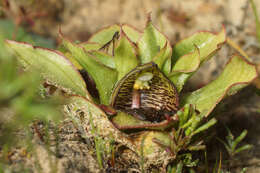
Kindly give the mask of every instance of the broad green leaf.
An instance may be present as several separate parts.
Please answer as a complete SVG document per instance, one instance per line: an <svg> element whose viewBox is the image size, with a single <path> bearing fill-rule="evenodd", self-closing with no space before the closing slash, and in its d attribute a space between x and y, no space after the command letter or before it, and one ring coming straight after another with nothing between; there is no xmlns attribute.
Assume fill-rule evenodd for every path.
<svg viewBox="0 0 260 173"><path fill-rule="evenodd" d="M199 49L195 49L195 51L191 53L184 55L180 58L178 60L172 70L171 74L169 74L169 78L175 85L179 93L181 91L184 85L189 78L193 73L195 71L199 68L200 62L200 58Z"/></svg>
<svg viewBox="0 0 260 173"><path fill-rule="evenodd" d="M103 64L111 68L115 69L116 67L115 62L115 58L108 54L101 51L89 51L91 52L87 52L90 53L92 55L97 59Z"/></svg>
<svg viewBox="0 0 260 173"><path fill-rule="evenodd" d="M178 73L174 73L169 77L170 79L174 84L177 89L178 92L180 93L183 88L184 84L185 84L192 74L193 73L189 73L177 72Z"/></svg>
<svg viewBox="0 0 260 173"><path fill-rule="evenodd" d="M61 44L59 44L57 48L58 51L62 52L69 61L79 70L83 69L82 68L80 64L74 59L69 51Z"/></svg>
<svg viewBox="0 0 260 173"><path fill-rule="evenodd" d="M178 59L187 54L195 51L196 47L199 49L200 55L200 59L201 63L214 54L220 47L225 41L226 39L225 29L223 28L221 32L215 34L208 32L199 32L187 38L182 40L176 44L173 48L173 52L172 61L174 62L173 66L178 60Z"/></svg>
<svg viewBox="0 0 260 173"><path fill-rule="evenodd" d="M142 36L138 42L137 43L139 49L139 53L140 59L142 64L147 63L153 60L153 59L167 43L167 51L171 52L172 50L170 49L172 49L169 42L166 37L155 28L150 21L149 21L146 27ZM165 71L167 71L166 69ZM169 65L169 62L168 63Z"/></svg>
<svg viewBox="0 0 260 173"><path fill-rule="evenodd" d="M208 32L200 32L193 35L192 36L178 42L173 48L173 52L172 59L173 65L171 74L169 76L170 80L175 84L179 92L181 91L184 85L189 78L190 78L203 62L210 58L220 47L220 45L224 43L226 39L225 33L225 29L223 27L222 31L217 34L215 34Z"/></svg>
<svg viewBox="0 0 260 173"><path fill-rule="evenodd" d="M194 104L197 110L201 112L206 111L206 116L211 112L216 105L217 104L225 97L230 90L231 89L233 89L233 92L244 87L257 77L257 73L255 65L252 64L246 61L246 60L239 56L233 56L219 77L204 87L200 89L186 95L181 102L182 105L189 104Z"/></svg>
<svg viewBox="0 0 260 173"><path fill-rule="evenodd" d="M162 68L162 71L168 76L171 71L172 67L171 57L170 56L168 57L167 58ZM168 50L170 50L169 54L172 54L172 52L169 48ZM168 54L167 52L166 55Z"/></svg>
<svg viewBox="0 0 260 173"><path fill-rule="evenodd" d="M84 43L80 43L79 46L85 48L83 49L89 52L91 51L91 54L98 58L102 63L112 68L115 68L115 64L112 59L112 62L111 59L112 57L105 53L101 51L97 52L102 46L100 44L96 43L82 42ZM75 60L71 54L64 46L65 45L59 45L59 46L58 50L62 52L73 64L78 69L82 69L81 65ZM62 33L60 31L60 37L64 37Z"/></svg>
<svg viewBox="0 0 260 173"><path fill-rule="evenodd" d="M111 68L102 64L99 60L89 53L84 50L84 48L83 48L78 45L72 43L64 38L62 38L62 42L63 46L69 50L75 60L88 72L95 82L100 96L100 100L102 104L104 104L108 105L110 96L115 83L116 83L117 79L117 72Z"/></svg>
<svg viewBox="0 0 260 173"><path fill-rule="evenodd" d="M68 52L64 52L64 54L71 63L79 70L83 69L82 68L82 67L73 57L70 52L66 51Z"/></svg>
<svg viewBox="0 0 260 173"><path fill-rule="evenodd" d="M168 48L168 43L167 41L164 47L163 47L153 59L153 63L154 61L162 71L168 76L169 72L170 74L171 68L171 58L170 60L171 54L172 54L171 49Z"/></svg>
<svg viewBox="0 0 260 173"><path fill-rule="evenodd" d="M139 64L139 60L137 57L136 49L135 48L133 44L133 43L130 42L123 32L120 33L120 38L115 48L115 60L116 66L118 73L118 80L119 80L124 77L127 73L133 69Z"/></svg>
<svg viewBox="0 0 260 173"><path fill-rule="evenodd" d="M141 38L142 34L142 33L133 27L125 24L123 26L122 24L122 29L123 31L131 41L135 43Z"/></svg>
<svg viewBox="0 0 260 173"><path fill-rule="evenodd" d="M43 77L51 83L59 87L61 87L67 91L83 96L90 99L90 96L86 89L85 83L83 79L79 73L71 63L60 53L56 51L37 47L33 47L32 45L9 40L6 41L7 46L14 51L18 58L18 59L26 69L33 71L37 71L41 73Z"/></svg>
<svg viewBox="0 0 260 173"><path fill-rule="evenodd" d="M114 25L110 26L99 31L93 35L92 36L88 41L89 42L97 43L101 45L104 45L110 41L113 37L116 32L120 32L120 26L118 25Z"/></svg>
<svg viewBox="0 0 260 173"><path fill-rule="evenodd" d="M85 49L87 51L93 51L93 50L97 51L103 46L98 43L83 42L83 43L78 44Z"/></svg>
<svg viewBox="0 0 260 173"><path fill-rule="evenodd" d="M198 69L198 68L200 64L200 54L199 49L195 49L194 52L187 54L184 55L178 59L178 60L175 64L172 70L173 73L179 72L183 72L187 73L189 72L193 72Z"/></svg>
<svg viewBox="0 0 260 173"><path fill-rule="evenodd" d="M154 123L147 121L140 120L129 114L119 111L111 120L115 126L119 129L123 130L136 129L149 129L160 130L164 130L168 128L174 126L172 125L176 124L176 121L171 119L170 121L166 120L159 123Z"/></svg>
<svg viewBox="0 0 260 173"><path fill-rule="evenodd" d="M111 120L119 129L123 129L124 126L124 129L128 129L127 127L133 126L137 126L147 124L151 124L151 123L147 121L143 121L136 118L129 114L119 111L116 116L114 116Z"/></svg>

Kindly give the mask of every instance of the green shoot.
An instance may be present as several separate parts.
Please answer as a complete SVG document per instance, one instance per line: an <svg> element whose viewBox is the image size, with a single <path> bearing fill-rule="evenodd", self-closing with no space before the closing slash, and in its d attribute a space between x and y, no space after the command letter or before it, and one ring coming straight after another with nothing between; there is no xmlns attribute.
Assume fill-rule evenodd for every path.
<svg viewBox="0 0 260 173"><path fill-rule="evenodd" d="M246 136L247 134L247 130L243 130L243 131L239 136L235 138L229 129L227 129L228 131L228 135L226 137L226 141L224 141L218 138L218 139L225 147L230 157L233 158L233 156L241 152L246 150L250 150L253 146L248 144L246 144L242 146L238 147L238 146L241 142Z"/></svg>
<svg viewBox="0 0 260 173"><path fill-rule="evenodd" d="M257 11L256 6L253 0L250 0L250 3L252 7L253 11L255 17L256 29L257 38L260 44L260 24L259 17Z"/></svg>

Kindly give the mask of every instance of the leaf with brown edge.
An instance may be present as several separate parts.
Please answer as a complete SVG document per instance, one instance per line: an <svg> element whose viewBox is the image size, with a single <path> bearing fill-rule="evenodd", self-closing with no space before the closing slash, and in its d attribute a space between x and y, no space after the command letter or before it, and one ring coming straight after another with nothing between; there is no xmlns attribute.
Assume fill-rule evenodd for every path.
<svg viewBox="0 0 260 173"><path fill-rule="evenodd" d="M146 63L151 62L164 46L167 45L167 47L165 51L170 52L172 52L172 48L171 48L169 40L160 32L152 25L151 21L148 20L148 22L143 34L142 33L142 37L138 40L137 44L140 58L142 64ZM171 54L168 55L168 53L167 53L168 57L166 59L165 57L165 62L162 64L167 64L167 66L163 67L163 71L167 72L166 73L166 74L170 72L171 68L171 65L169 66L171 59Z"/></svg>
<svg viewBox="0 0 260 173"><path fill-rule="evenodd" d="M16 55L18 59L22 64L25 68L27 70L33 71L37 70L42 74L43 78L47 80L48 82L69 92L83 96L89 99L91 99L90 95L86 89L86 85L83 79L79 73L69 60L64 57L60 52L48 49L38 47L34 47L31 45L26 43L18 42L10 40L6 40L7 45Z"/></svg>
<svg viewBox="0 0 260 173"><path fill-rule="evenodd" d="M102 51L100 51L101 45L97 43L89 42L84 42L79 44L73 43L74 42L66 38L60 30L59 32L59 36L61 40L60 48L64 54L68 55L69 60L77 67L79 67L79 69L82 69L81 65L78 62L72 55L71 52L71 50L67 50L69 49L62 43L67 43L65 42L71 43L71 44L81 48L83 50L94 57L96 60L108 67L115 69L115 66L114 57L113 57L107 53Z"/></svg>
<svg viewBox="0 0 260 173"><path fill-rule="evenodd" d="M113 68L111 69L116 69L115 58L112 56L104 52L100 51L97 51L93 50L95 51L89 51L88 53L90 54L98 60L103 64L108 67Z"/></svg>
<svg viewBox="0 0 260 173"><path fill-rule="evenodd" d="M111 40L116 32L120 32L120 27L121 29L120 25L114 24L116 25L112 25L108 27L102 29L91 36L88 41L89 42L97 43L101 45L104 45L110 41L111 41Z"/></svg>
<svg viewBox="0 0 260 173"><path fill-rule="evenodd" d="M88 73L93 79L94 80L99 93L100 98L100 102L103 104L108 105L110 96L111 96L112 90L117 80L117 71L101 63L101 61L94 56L92 55L88 52L84 50L84 48L79 45L74 44L68 40L63 37L62 38L62 43L66 49L70 52L73 57Z"/></svg>
<svg viewBox="0 0 260 173"><path fill-rule="evenodd" d="M215 34L208 32L199 32L187 38L182 40L176 44L173 48L172 62L173 62L172 72L168 75L171 80L176 86L179 92L181 91L183 87L187 80L191 77L194 72L196 72L200 65L214 55L217 50L220 49L221 45L226 41L225 29L223 28L221 32Z"/></svg>
<svg viewBox="0 0 260 173"><path fill-rule="evenodd" d="M257 77L257 73L256 66L246 60L242 57L235 55L230 60L227 64L223 71L218 78L210 83L204 87L188 94L181 100L181 105L190 104L195 105L196 109L201 112L206 112L207 117L217 104L227 95L233 94L250 83Z"/></svg>
<svg viewBox="0 0 260 173"><path fill-rule="evenodd" d="M172 70L172 73L181 72L188 73L193 72L199 68L200 62L200 52L198 48L194 50L195 51L188 54L186 54L178 59L178 60L175 64Z"/></svg>
<svg viewBox="0 0 260 173"><path fill-rule="evenodd" d="M178 59L178 60L173 68L171 73L168 76L170 80L174 83L179 93L181 91L184 85L189 78L192 74L194 72L199 68L200 62L200 56L199 49L195 49L195 51L185 55Z"/></svg>
<svg viewBox="0 0 260 173"><path fill-rule="evenodd" d="M180 41L176 44L174 45L173 50L173 57L172 55L173 66L175 66L176 62L183 56L187 54L195 51L196 47L199 49L200 55L200 59L201 63L208 59L210 57L219 49L220 49L222 44L226 41L226 37L225 28L223 27L221 32L220 32L216 34L209 32L204 32L206 31L196 33L189 37Z"/></svg>
<svg viewBox="0 0 260 173"><path fill-rule="evenodd" d="M169 117L169 119L167 120L161 121L163 122L153 123L148 121L144 121L134 117L134 116L131 115L124 112L118 111L117 115L111 118L111 120L115 126L116 127L121 130L126 131L124 130L129 130L133 129L138 130L136 129L142 130L146 129L155 130L164 130L168 128L173 126L177 121L176 117Z"/></svg>
<svg viewBox="0 0 260 173"><path fill-rule="evenodd" d="M124 23L121 27L123 31L132 42L137 43L137 41L141 38L142 34L143 33L139 31L135 28L129 25L125 24Z"/></svg>
<svg viewBox="0 0 260 173"><path fill-rule="evenodd" d="M84 42L79 44L79 45L85 49L87 51L97 51L103 46L98 43L88 42Z"/></svg>
<svg viewBox="0 0 260 173"><path fill-rule="evenodd" d="M118 41L115 47L115 53L114 58L116 66L118 73L118 80L119 80L125 76L126 74L137 66L138 66L140 62L137 56L136 48L133 44L127 37L123 31L121 31L119 40Z"/></svg>
<svg viewBox="0 0 260 173"><path fill-rule="evenodd" d="M171 49L168 49L168 44L170 43L166 42L165 45L158 53L153 59L153 63L154 61L158 66L166 75L167 76L168 76L171 70L171 63L170 58L172 53Z"/></svg>

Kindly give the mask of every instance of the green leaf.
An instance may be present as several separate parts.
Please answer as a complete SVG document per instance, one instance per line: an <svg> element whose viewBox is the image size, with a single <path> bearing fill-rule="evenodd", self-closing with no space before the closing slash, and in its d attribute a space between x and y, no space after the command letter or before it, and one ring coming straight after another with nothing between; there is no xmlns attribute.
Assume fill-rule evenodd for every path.
<svg viewBox="0 0 260 173"><path fill-rule="evenodd" d="M170 80L175 84L179 92L181 91L184 85L189 78L190 78L203 62L210 58L220 47L225 41L226 40L225 31L223 27L222 31L217 34L215 34L208 32L199 32L177 43L173 48L172 62L173 62L172 72L169 75Z"/></svg>
<svg viewBox="0 0 260 173"><path fill-rule="evenodd" d="M142 33L133 27L125 24L123 26L122 24L122 29L123 31L130 40L135 43L141 38Z"/></svg>
<svg viewBox="0 0 260 173"><path fill-rule="evenodd" d="M185 124L192 113L193 109L192 110L192 105L188 105L188 104L184 106L182 110L181 108L177 113L177 114L179 118L179 127L177 128L180 128Z"/></svg>
<svg viewBox="0 0 260 173"><path fill-rule="evenodd" d="M69 92L83 96L89 99L91 98L87 90L86 89L86 85L83 79L79 73L71 63L60 53L56 51L37 47L33 47L32 45L9 40L7 40L6 43L15 53L17 55L18 59L22 64L25 68L33 72L34 71L40 72L44 79L58 87L60 87Z"/></svg>
<svg viewBox="0 0 260 173"><path fill-rule="evenodd" d="M90 54L97 59L103 64L109 67L114 69L116 68L115 64L114 57L105 52L100 50L100 48L103 46L99 45L101 44L95 43L84 42L79 44L78 43L79 47L81 47ZM82 69L82 68L78 63L73 57L69 51L63 46L65 45L60 45L60 48L62 51L68 58L78 69ZM63 35L60 31L60 37L63 37Z"/></svg>
<svg viewBox="0 0 260 173"><path fill-rule="evenodd" d="M113 69L117 68L116 67L115 60L115 58L108 54L104 52L100 51L90 51L89 54L90 54L97 59L103 64Z"/></svg>
<svg viewBox="0 0 260 173"><path fill-rule="evenodd" d="M183 87L186 82L190 77L192 74L193 73L186 73L178 72L180 73L175 73L171 74L170 80L173 82L176 87L178 92L180 93L183 88Z"/></svg>
<svg viewBox="0 0 260 173"><path fill-rule="evenodd" d="M114 25L110 26L99 31L93 35L91 37L88 41L89 42L97 43L101 45L104 45L110 41L113 37L116 32L120 32L120 26L118 25Z"/></svg>
<svg viewBox="0 0 260 173"><path fill-rule="evenodd" d="M257 11L256 6L253 0L250 0L251 6L252 6L255 18L256 28L257 37L259 44L260 42L260 23Z"/></svg>
<svg viewBox="0 0 260 173"><path fill-rule="evenodd" d="M181 91L184 85L191 75L199 68L200 62L200 56L199 49L195 49L194 52L186 54L179 58L175 64L173 68L171 73L169 75L170 80L174 83L179 93Z"/></svg>
<svg viewBox="0 0 260 173"><path fill-rule="evenodd" d="M199 49L200 55L200 61L203 62L213 55L221 46L226 40L225 28L224 30L224 27L220 33L215 34L208 32L199 32L187 38L182 40L176 44L173 48L173 52L172 61L174 62L173 66L175 66L175 64L179 59L180 58L185 55L191 53L195 51L196 47Z"/></svg>
<svg viewBox="0 0 260 173"><path fill-rule="evenodd" d="M214 118L212 118L212 119L198 128L192 133L192 136L205 130L206 130L215 124L216 124L217 120Z"/></svg>
<svg viewBox="0 0 260 173"><path fill-rule="evenodd" d="M172 54L171 49L168 48L168 43L167 41L164 47L163 47L153 59L153 63L154 61L162 71L167 75L170 73L171 69L171 63L170 59L171 55Z"/></svg>
<svg viewBox="0 0 260 173"><path fill-rule="evenodd" d="M193 112L193 114L187 123L183 125L183 127L187 126L187 128L185 130L185 135L188 136L192 136L192 132L193 134L194 132L198 126L201 122L204 115L204 112L198 115L196 112ZM189 124L191 125L188 125Z"/></svg>
<svg viewBox="0 0 260 173"><path fill-rule="evenodd" d="M87 51L94 51L92 50L96 51L98 50L103 46L98 43L83 42L83 43L78 44L85 49Z"/></svg>
<svg viewBox="0 0 260 173"><path fill-rule="evenodd" d="M206 112L206 116L211 112L216 105L217 104L225 97L229 90L235 87L236 89L240 89L250 83L254 79L257 77L257 73L256 66L250 63L243 58L239 56L233 56L228 63L220 76L215 80L210 83L204 87L200 89L188 94L182 99L181 103L182 105L189 104L194 104L197 110L201 112L207 111ZM237 86L239 86L239 88L236 87Z"/></svg>
<svg viewBox="0 0 260 173"><path fill-rule="evenodd" d="M146 121L144 121L140 120L129 114L119 111L116 116L115 116L110 120L118 127L116 128L123 129L127 129L132 126L133 126L133 127L147 124L151 124L150 122Z"/></svg>
<svg viewBox="0 0 260 173"><path fill-rule="evenodd" d="M243 131L234 141L232 147L232 151L234 151L235 150L237 145L245 138L247 134L247 130L243 130Z"/></svg>
<svg viewBox="0 0 260 173"><path fill-rule="evenodd" d="M195 51L188 54L186 54L179 58L177 62L175 64L172 70L172 73L181 72L190 73L188 72L193 72L198 69L198 68L200 64L200 53L198 48L194 50Z"/></svg>
<svg viewBox="0 0 260 173"><path fill-rule="evenodd" d="M102 104L104 104L108 105L109 103L109 99L111 95L112 90L117 80L117 72L111 68L103 64L96 58L92 55L84 50L84 48L83 48L78 45L72 43L64 38L62 38L62 43L67 50L69 50L75 60L88 72L95 82L100 96L100 100Z"/></svg>
<svg viewBox="0 0 260 173"><path fill-rule="evenodd" d="M166 44L167 46L167 52L172 52L172 47L171 49L170 43L165 36L161 33L152 25L151 21L148 21L148 23L142 36L138 42L137 43L139 49L139 53L140 59L142 64L147 63L153 60L154 58ZM165 59L170 59L170 57L166 57ZM168 69L166 70L165 68L165 71L168 71Z"/></svg>
<svg viewBox="0 0 260 173"><path fill-rule="evenodd" d="M180 162L177 164L176 173L182 173L183 168L183 164L184 163Z"/></svg>
<svg viewBox="0 0 260 173"><path fill-rule="evenodd" d="M115 48L115 60L116 66L118 73L118 80L119 80L124 77L127 73L133 69L138 65L139 65L139 60L137 57L136 49L135 48L133 44L133 43L130 42L124 33L125 32L121 32L120 34L120 38Z"/></svg>
<svg viewBox="0 0 260 173"><path fill-rule="evenodd" d="M176 124L176 121L172 120L172 119L169 121L166 120L159 123L152 123L148 121L146 121L140 120L129 114L119 111L116 116L114 116L111 120L115 126L119 129L123 130L136 129L149 129L160 130L164 130Z"/></svg>
<svg viewBox="0 0 260 173"><path fill-rule="evenodd" d="M241 152L245 150L249 150L254 146L252 145L246 144L248 145L243 145L243 146L238 148L238 149L235 150L234 154L240 153Z"/></svg>

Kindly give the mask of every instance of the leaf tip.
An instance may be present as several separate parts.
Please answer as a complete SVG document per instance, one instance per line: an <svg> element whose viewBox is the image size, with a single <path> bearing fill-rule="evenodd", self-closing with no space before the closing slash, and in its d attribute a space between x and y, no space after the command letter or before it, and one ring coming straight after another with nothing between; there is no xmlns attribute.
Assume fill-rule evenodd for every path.
<svg viewBox="0 0 260 173"><path fill-rule="evenodd" d="M147 15L146 27L152 22L151 17L151 13L153 12L148 12Z"/></svg>
<svg viewBox="0 0 260 173"><path fill-rule="evenodd" d="M58 30L58 34L59 38L63 39L64 38L64 34L62 32L61 26L59 24Z"/></svg>

